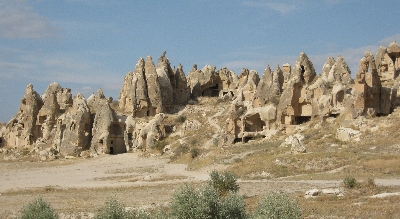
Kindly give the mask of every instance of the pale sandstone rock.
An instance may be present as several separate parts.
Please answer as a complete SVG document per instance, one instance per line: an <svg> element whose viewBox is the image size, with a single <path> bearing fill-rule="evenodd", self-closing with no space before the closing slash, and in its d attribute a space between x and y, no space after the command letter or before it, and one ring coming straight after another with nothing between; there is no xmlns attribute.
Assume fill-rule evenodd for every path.
<svg viewBox="0 0 400 219"><path fill-rule="evenodd" d="M92 129L91 131L91 114L88 106L85 99L82 95L78 93L73 99L73 104L72 108L61 117L57 123L56 141L56 145L59 146L60 153L65 155L69 154L79 155L82 150L88 150L90 146Z"/></svg>
<svg viewBox="0 0 400 219"><path fill-rule="evenodd" d="M129 72L125 77L123 86L120 92L118 100L119 104L119 109L124 113L128 115L134 115L143 116L144 112L147 112L149 106L149 102L147 89L145 77L144 72L145 74L145 67L144 69L145 63L141 57L135 67L135 72Z"/></svg>
<svg viewBox="0 0 400 219"><path fill-rule="evenodd" d="M360 141L361 133L360 131L349 128L348 128L341 127L337 129L336 138L342 141L346 141L344 142L351 141Z"/></svg>
<svg viewBox="0 0 400 219"><path fill-rule="evenodd" d="M164 52L160 58L159 57L158 62L156 70L158 78L157 79L160 87L162 100L162 103L164 107L171 106L173 103L173 89L171 84L170 77L174 77L174 73L171 67L169 61L166 57ZM157 112L161 112L163 111L159 111ZM173 82L175 83L174 79Z"/></svg>
<svg viewBox="0 0 400 219"><path fill-rule="evenodd" d="M216 67L214 66L207 65L201 70L197 70L197 65L195 64L192 69L188 74L187 79L188 86L190 90L190 97L192 98L196 98L200 96L218 96L220 89L219 91L218 85L220 82L220 78L217 72L215 71Z"/></svg>
<svg viewBox="0 0 400 219"><path fill-rule="evenodd" d="M34 142L35 138L38 138L39 129L36 125L37 115L40 109L43 105L43 100L37 92L33 90L33 85L29 84L26 88L25 94L21 101L20 107L17 114L8 122L6 126L9 138L3 139L5 141L5 145L21 147L22 146L30 145ZM2 131L4 134L6 132Z"/></svg>

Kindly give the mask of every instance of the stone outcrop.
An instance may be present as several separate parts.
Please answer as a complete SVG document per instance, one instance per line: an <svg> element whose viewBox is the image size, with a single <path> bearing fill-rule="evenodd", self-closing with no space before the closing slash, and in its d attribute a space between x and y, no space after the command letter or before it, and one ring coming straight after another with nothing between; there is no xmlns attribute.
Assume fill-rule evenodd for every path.
<svg viewBox="0 0 400 219"><path fill-rule="evenodd" d="M124 79L124 83L118 98L119 106L120 111L126 114L130 114L134 116L145 116L149 114L149 101L147 87L147 83L145 77L145 63L143 59L144 58L140 58L136 64L134 72L130 72L126 75Z"/></svg>
<svg viewBox="0 0 400 219"><path fill-rule="evenodd" d="M155 110L158 111L162 111L163 109L163 102L162 93L164 92L161 87L159 83L158 74L154 65L154 63L151 56L147 56L144 69L145 74L146 78L146 82L149 100L151 106L157 109Z"/></svg>
<svg viewBox="0 0 400 219"><path fill-rule="evenodd" d="M360 141L361 133L360 131L349 128L339 127L341 128L338 128L336 133L336 137L338 140L346 142L351 141Z"/></svg>
<svg viewBox="0 0 400 219"><path fill-rule="evenodd" d="M189 92L188 88L185 74L183 70L183 66L180 64L179 64L177 69L174 72L175 86L173 86L173 94L174 104L178 105L182 105L186 104L189 98Z"/></svg>
<svg viewBox="0 0 400 219"><path fill-rule="evenodd" d="M380 115L386 115L391 113L394 101L394 97L397 92L396 88L393 89L389 87L383 87L379 76L374 57L371 52L368 51L360 61L360 65L356 75L355 82L355 97L354 104L353 115L357 116L366 114L371 116Z"/></svg>
<svg viewBox="0 0 400 219"><path fill-rule="evenodd" d="M281 96L277 109L277 120L282 122L284 124L297 124L302 122L305 120L309 120L313 113L312 101L313 95L307 88L313 83L316 77L316 73L312 63L304 52L302 52L299 57L294 67L289 80L286 84Z"/></svg>
<svg viewBox="0 0 400 219"><path fill-rule="evenodd" d="M254 138L263 137L267 138L277 132L296 130L299 124L318 117L321 121L345 113L345 119L363 116L387 115L393 111L398 103L397 98L400 51L400 47L394 42L387 47L380 47L375 59L371 52L366 52L361 60L355 79L351 79L351 72L344 58L339 55L336 60L330 56L323 66L321 74L317 75L312 62L303 51L292 69L289 63L278 66L272 71L268 64L260 79L257 71L243 68L239 76L227 68L222 68L217 71L215 66L207 65L199 71L195 64L186 77L181 64L176 68L172 68L165 52L160 56L156 67L151 56L138 60L134 70L126 74L117 103L110 98L106 98L101 89L86 100L82 95L78 93L73 99L70 89L61 87L57 82L50 84L42 97L34 91L32 84L28 85L17 114L0 131L0 146L35 147L42 154L42 159L53 159L59 153L64 156L70 156L123 153L133 149L149 150L153 148L156 142L166 137L166 128L169 133L176 131L176 127L170 124L164 128L164 120L168 113L177 113L186 103L196 104L196 98L201 96L221 98L231 103L225 122L225 134L224 141L232 143L239 141L246 142ZM204 127L198 120L186 121L183 130L194 130ZM304 153L305 149L300 138L292 144L292 153ZM348 130L338 130L338 136L348 135Z"/></svg>
<svg viewBox="0 0 400 219"><path fill-rule="evenodd" d="M160 58L159 57L158 62L156 70L158 78L157 79L160 87L162 100L162 103L164 107L168 107L172 106L173 102L173 87L171 84L170 76L174 84L174 88L175 86L176 81L175 80L175 76L173 71L171 68L169 61L165 56L165 51ZM157 112L161 112L163 111L159 111Z"/></svg>
<svg viewBox="0 0 400 219"><path fill-rule="evenodd" d="M125 122L127 135L127 145L129 145L129 148L136 148L141 149L145 151L148 149L152 149L157 141L161 139L166 136L165 129L163 123L164 117L165 119L165 114L159 112L154 118L147 122L145 121L136 120L132 117L128 117Z"/></svg>
<svg viewBox="0 0 400 219"><path fill-rule="evenodd" d="M230 96L231 98L234 97L236 89L237 84L239 79L238 78L235 73L227 68L223 68L219 70L218 73L220 79L220 83L218 86L220 89L219 97Z"/></svg>
<svg viewBox="0 0 400 219"><path fill-rule="evenodd" d="M377 53L376 58L376 65L380 79L383 82L389 81L395 79L399 76L400 72L400 48L396 41L394 41L394 42L390 44L388 48L381 46Z"/></svg>
<svg viewBox="0 0 400 219"><path fill-rule="evenodd" d="M269 64L264 71L263 75L257 86L256 91L254 95L254 107L261 107L266 105L267 103L271 103L277 105L277 101L279 98L281 94L284 81L283 73L278 64L275 69L272 73Z"/></svg>
<svg viewBox="0 0 400 219"><path fill-rule="evenodd" d="M107 153L111 153L111 148L114 143L111 138L111 128L115 119L113 112L110 106L108 101L105 97L101 89L96 93L96 101L94 107L96 112L93 123L92 131L92 135L91 148L94 153L98 154ZM116 132L121 130L112 130ZM118 127L113 127L116 128Z"/></svg>
<svg viewBox="0 0 400 219"><path fill-rule="evenodd" d="M73 99L73 105L71 109L67 112L59 117L57 124L56 139L55 145L59 148L59 152L66 155L78 155L83 150L88 150L92 139L91 132L91 114L89 108L83 95L78 93Z"/></svg>
<svg viewBox="0 0 400 219"><path fill-rule="evenodd" d="M40 128L36 124L37 116L39 111L43 105L43 101L39 94L33 89L33 84L28 84L24 96L21 101L20 107L16 115L6 124L8 135L8 139L3 139L5 144L19 147L33 144L35 139L39 137L38 133Z"/></svg>
<svg viewBox="0 0 400 219"><path fill-rule="evenodd" d="M220 82L220 78L218 73L216 71L215 72L216 68L215 66L206 65L202 70L198 70L196 65L195 63L192 69L188 74L187 79L188 86L190 91L190 97L192 98L196 98L200 96L204 96L217 97L219 94L221 88L219 86Z"/></svg>

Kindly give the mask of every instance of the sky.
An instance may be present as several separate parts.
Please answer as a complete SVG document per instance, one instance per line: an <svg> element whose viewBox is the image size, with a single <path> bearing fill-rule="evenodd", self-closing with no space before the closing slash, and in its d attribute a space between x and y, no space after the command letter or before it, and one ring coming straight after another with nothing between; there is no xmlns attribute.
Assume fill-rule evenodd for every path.
<svg viewBox="0 0 400 219"><path fill-rule="evenodd" d="M368 49L375 55L380 46L387 46L396 39L400 43L400 31L398 19L400 4L398 0L377 1L367 0L192 0L159 1L151 0L141 1L128 0L0 0L0 122L8 122L17 112L26 87L29 83L33 84L35 90L42 95L50 83L57 82L64 88L71 88L73 95L81 93L87 98L101 87L105 95L117 99L125 75L133 70L139 58L151 55L155 63L165 50L172 66L177 66L180 62L187 74L195 63L200 69L208 63L218 69L226 67L240 74L242 68L257 70L260 77L268 63L273 70L277 64L289 63L293 66L302 51L306 53L313 63L318 75L327 58L342 55L350 67L353 78L357 70L359 61Z"/></svg>

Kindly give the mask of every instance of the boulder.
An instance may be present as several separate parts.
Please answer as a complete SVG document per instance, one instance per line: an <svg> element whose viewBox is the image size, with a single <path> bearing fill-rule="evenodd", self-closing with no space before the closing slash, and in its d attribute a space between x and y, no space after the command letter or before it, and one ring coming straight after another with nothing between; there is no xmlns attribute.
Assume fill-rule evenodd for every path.
<svg viewBox="0 0 400 219"><path fill-rule="evenodd" d="M360 131L349 128L340 127L339 129L338 127L336 134L336 138L340 140L341 141L347 142L350 141L360 141L361 133Z"/></svg>

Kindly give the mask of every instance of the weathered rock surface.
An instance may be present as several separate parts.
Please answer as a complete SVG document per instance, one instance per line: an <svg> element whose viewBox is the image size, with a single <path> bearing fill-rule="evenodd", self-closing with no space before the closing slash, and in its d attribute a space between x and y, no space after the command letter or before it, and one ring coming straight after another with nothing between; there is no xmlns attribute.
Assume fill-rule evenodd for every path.
<svg viewBox="0 0 400 219"><path fill-rule="evenodd" d="M350 141L360 141L361 133L360 131L349 128L340 127L339 129L338 127L336 134L336 138L340 140L345 142Z"/></svg>
<svg viewBox="0 0 400 219"><path fill-rule="evenodd" d="M289 63L278 66L272 71L268 64L260 80L258 71L243 68L239 76L227 68L222 68L217 71L215 66L207 65L199 71L195 64L186 77L181 64L176 68L172 68L165 52L160 56L156 67L151 56L138 60L134 70L126 74L117 102L105 97L101 89L86 100L82 95L78 93L73 99L70 88L63 88L57 83L50 84L42 97L34 91L32 84L28 85L17 114L0 131L0 146L23 147L34 147L33 153L42 153L41 158L52 159L60 154L64 156L92 156L103 153L123 153L134 148L151 149L160 140L167 136L164 125L164 119L168 113L175 113L183 109L185 104L205 104L200 96L221 98L225 101L231 101L230 109L225 111L230 115L217 114L225 121L226 142L231 143L239 141L246 142L257 137L266 137L281 131L289 134L294 130L298 130L299 125L316 117L325 122L342 114L345 120L366 116L375 116L388 115L400 105L400 98L397 79L400 72L400 47L394 42L387 47L380 47L375 59L371 52L366 52L362 58L355 79L351 79L351 72L344 58L340 56L336 59L329 57L323 67L320 75L317 74L311 61L303 51L292 69ZM337 132L337 138L343 141L353 141L359 138L357 131L341 127ZM299 137L289 136L292 153L304 153L306 150ZM183 130L195 130L204 128L199 115L199 120L188 120L183 126ZM168 124L168 134L176 131L175 125ZM214 103L219 104L221 99Z"/></svg>

